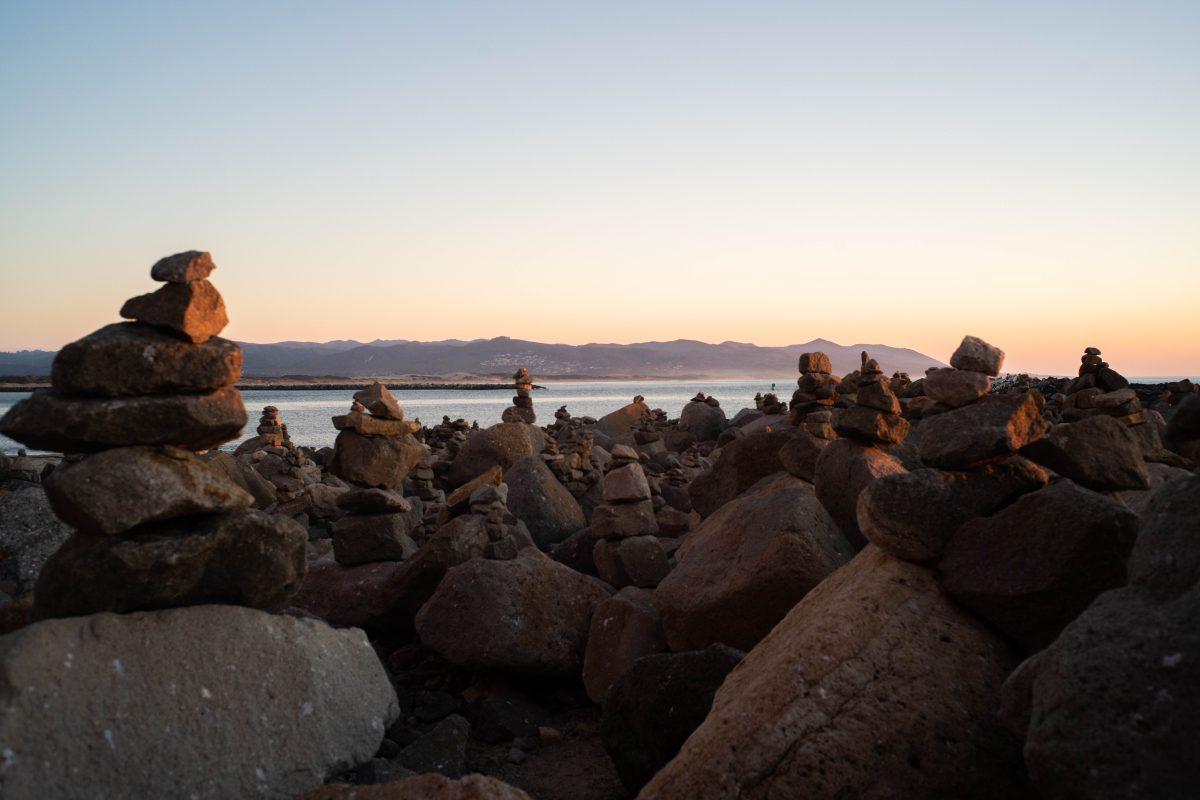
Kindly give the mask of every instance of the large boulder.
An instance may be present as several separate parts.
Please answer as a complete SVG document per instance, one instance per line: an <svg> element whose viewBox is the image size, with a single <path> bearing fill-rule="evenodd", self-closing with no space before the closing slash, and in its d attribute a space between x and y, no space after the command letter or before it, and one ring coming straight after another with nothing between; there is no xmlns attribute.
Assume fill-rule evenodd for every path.
<svg viewBox="0 0 1200 800"><path fill-rule="evenodd" d="M449 570L429 600L418 613L414 624L423 644L456 665L469 669L490 670L529 675L576 675L580 672L593 607L609 595L599 584L528 547L514 559L502 561L475 558Z"/></svg>
<svg viewBox="0 0 1200 800"><path fill-rule="evenodd" d="M1057 425L1044 437L1023 449L1025 455L1059 474L1093 490L1104 491L1148 489L1150 485L1149 476L1137 439L1115 418L1104 415L1096 415L1076 422Z"/></svg>
<svg viewBox="0 0 1200 800"><path fill-rule="evenodd" d="M1042 437L1049 427L1043 415L1044 399L1040 393L1033 391L1018 395L989 395L976 402L921 420L919 458L927 466L949 469L966 469L1017 451Z"/></svg>
<svg viewBox="0 0 1200 800"><path fill-rule="evenodd" d="M540 428L523 422L502 422L471 434L452 462L447 478L451 485L459 486L497 466L502 470L506 470L522 458L540 453L544 447L544 436Z"/></svg>
<svg viewBox="0 0 1200 800"><path fill-rule="evenodd" d="M704 516L710 515L723 505L764 478L784 469L779 454L780 449L791 439L793 433L788 431L764 431L736 439L723 447L717 460L712 469L702 474L692 481L688 489L694 509Z"/></svg>
<svg viewBox="0 0 1200 800"><path fill-rule="evenodd" d="M0 591L15 597L31 592L44 565L72 534L71 528L57 518L52 511L45 493L36 487L17 491L0 491Z"/></svg>
<svg viewBox="0 0 1200 800"><path fill-rule="evenodd" d="M504 481L508 487L507 504L510 511L526 524L532 537L539 547L547 547L563 540L573 533L586 526L587 522L579 504L571 493L553 474L540 456L525 456L510 466L504 474Z"/></svg>
<svg viewBox="0 0 1200 800"><path fill-rule="evenodd" d="M376 436L363 436L351 430L342 430L336 438L334 457L330 467L331 472L349 482L363 486L387 489L394 489L400 486L407 475L417 464L424 453L424 447L411 435L394 437Z"/></svg>
<svg viewBox="0 0 1200 800"><path fill-rule="evenodd" d="M822 451L817 461L814 488L817 497L850 543L857 548L865 544L866 540L858 524L857 509L859 494L873 482L885 476L902 474L907 471L897 458L877 447L861 444L845 437L833 441Z"/></svg>
<svg viewBox="0 0 1200 800"><path fill-rule="evenodd" d="M639 789L678 753L685 740L703 721L709 712L715 694L729 673L744 657L744 652L721 645L714 645L706 649L684 653L647 655L637 660L614 685L604 701L601 734L605 748L615 764L622 782L631 793Z"/></svg>
<svg viewBox="0 0 1200 800"><path fill-rule="evenodd" d="M1200 571L1200 475L1173 479L1157 492L1129 560L1129 585L1104 593L1047 648L1024 663L1005 684L1005 710L1012 725L1026 734L1024 754L1033 785L1045 799L1180 798L1193 796L1200 781L1200 759L1196 759L1196 744L1200 739Z"/></svg>
<svg viewBox="0 0 1200 800"><path fill-rule="evenodd" d="M290 605L315 615L338 627L372 628L381 626L387 617L389 596L386 590L390 581L405 567L401 561L387 561L345 566L338 563L331 554L309 562L306 576L300 590L290 601Z"/></svg>
<svg viewBox="0 0 1200 800"><path fill-rule="evenodd" d="M631 432L636 427L652 417L652 412L649 406L641 399L636 399L635 401L604 416L596 422L595 427L600 433L609 438L615 438Z"/></svg>
<svg viewBox="0 0 1200 800"><path fill-rule="evenodd" d="M781 472L721 508L686 537L676 554L677 565L654 591L654 603L661 613L668 642L674 651L699 649L717 642L748 651L763 638L803 596L853 556L853 550L806 482Z"/></svg>
<svg viewBox="0 0 1200 800"><path fill-rule="evenodd" d="M361 630L335 630L317 620L272 615L247 608L211 605L128 615L108 614L38 622L0 640L0 738L5 756L0 775L0 795L9 800L176 797L215 798L292 797L322 784L327 777L370 759L399 710L396 695L373 649Z"/></svg>
<svg viewBox="0 0 1200 800"><path fill-rule="evenodd" d="M814 436L800 428L792 438L781 447L778 453L782 466L788 473L811 483L815 480L816 465L820 455L829 444L830 440Z"/></svg>
<svg viewBox="0 0 1200 800"><path fill-rule="evenodd" d="M335 559L341 564L348 565L384 561L397 561L406 559L415 554L418 548L411 536L421 524L423 507L420 501L413 502L406 511L397 511L380 513L350 514L341 517L333 525L333 542Z"/></svg>
<svg viewBox="0 0 1200 800"><path fill-rule="evenodd" d="M996 719L1000 685L1015 661L1007 646L987 628L949 602L928 569L894 559L870 545L807 595L724 681L703 724L688 739L678 755L653 778L638 797L707 799L789 797L1010 798L1021 795L1022 771L1018 744Z"/></svg>
<svg viewBox="0 0 1200 800"><path fill-rule="evenodd" d="M222 473L212 469L191 452L173 447L126 447L107 450L90 456L78 462L60 465L42 484L57 516L82 532L100 534L120 533L142 523L197 514L239 510L250 506L255 498Z"/></svg>
<svg viewBox="0 0 1200 800"><path fill-rule="evenodd" d="M658 585L671 569L666 552L656 536L647 535L610 539L602 539L596 542L593 549L593 561L597 576L610 585L617 588L628 586L650 588Z"/></svg>
<svg viewBox="0 0 1200 800"><path fill-rule="evenodd" d="M950 538L939 566L945 590L964 606L983 617L1031 652L1047 645L1102 592L1125 583L1126 561L1138 533L1139 517L1119 502L1062 479L1038 491L1027 494L996 514L967 522Z"/></svg>
<svg viewBox="0 0 1200 800"><path fill-rule="evenodd" d="M705 402L691 401L684 405L678 423L680 429L694 435L698 441L715 441L726 423L726 417L724 411L718 406L712 406Z"/></svg>
<svg viewBox="0 0 1200 800"><path fill-rule="evenodd" d="M211 469L232 481L253 496L255 508L265 509L277 500L277 488L256 471L253 467L225 451L212 450L200 457Z"/></svg>
<svg viewBox="0 0 1200 800"><path fill-rule="evenodd" d="M594 703L602 704L612 685L642 656L665 651L666 645L659 613L653 604L649 590L627 586L614 595L602 601L595 607L589 630L582 675L587 694Z"/></svg>
<svg viewBox="0 0 1200 800"><path fill-rule="evenodd" d="M45 565L35 587L36 606L46 616L75 616L103 611L124 612L206 603L228 603L263 608L281 607L300 587L305 576L307 531L291 519L256 511L241 511L151 523L111 537L75 533Z"/></svg>
<svg viewBox="0 0 1200 800"><path fill-rule="evenodd" d="M368 785L330 784L304 794L302 800L532 800L525 792L496 779L478 774L468 775L458 780L434 773L430 773L381 784Z"/></svg>
<svg viewBox="0 0 1200 800"><path fill-rule="evenodd" d="M857 520L860 531L869 541L901 559L922 562L938 558L952 534L968 520L992 514L1022 495L1042 487L1049 481L1046 472L1026 459L1016 456L991 463L970 471L950 472L927 468L886 475L868 485L858 497Z"/></svg>

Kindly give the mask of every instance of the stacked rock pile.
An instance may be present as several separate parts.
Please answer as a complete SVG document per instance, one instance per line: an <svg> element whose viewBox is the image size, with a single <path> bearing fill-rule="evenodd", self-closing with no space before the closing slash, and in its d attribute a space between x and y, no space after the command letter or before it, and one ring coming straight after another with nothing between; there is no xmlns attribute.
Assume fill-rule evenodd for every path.
<svg viewBox="0 0 1200 800"><path fill-rule="evenodd" d="M532 393L533 383L527 368L521 367L513 376L515 390L516 394L513 398L513 405L505 409L502 415L502 422L523 422L531 424L536 423L536 417L533 407Z"/></svg>
<svg viewBox="0 0 1200 800"><path fill-rule="evenodd" d="M789 408L792 426L800 426L811 412L832 408L836 401L838 379L832 375L832 365L828 356L820 351L800 354L798 366L800 374Z"/></svg>
<svg viewBox="0 0 1200 800"><path fill-rule="evenodd" d="M925 413L936 413L963 406L974 402L988 393L991 388L992 378L998 375L1004 359L1003 351L988 344L979 338L967 335L950 358L950 368L932 368L926 371L923 387L924 395L938 404L938 408L930 409Z"/></svg>
<svg viewBox="0 0 1200 800"><path fill-rule="evenodd" d="M838 434L870 444L895 444L901 442L907 435L909 424L901 415L900 401L892 391L877 362L864 354L862 365L856 380L855 404L832 415L832 426Z"/></svg>
<svg viewBox="0 0 1200 800"><path fill-rule="evenodd" d="M397 492L378 488L358 488L342 493L337 499L337 506L344 513L332 524L334 560L343 565L405 560L416 552L424 517L423 505L419 498L405 498Z"/></svg>
<svg viewBox="0 0 1200 800"><path fill-rule="evenodd" d="M222 473L212 469L195 454L235 438L248 419L239 393L233 385L241 371L242 353L237 345L216 336L228 322L222 298L207 278L215 267L208 253L188 252L162 259L152 267L151 277L165 284L158 291L128 300L120 313L134 322L111 324L63 348L53 361L51 390L42 390L13 407L0 423L3 434L33 447L86 456L68 460L45 480L45 489L55 514L77 531L44 566L35 589L36 609L45 616L72 616L104 611L127 612L215 602L263 608L279 606L298 590L305 574L306 531L290 520L249 509L254 498Z"/></svg>
<svg viewBox="0 0 1200 800"><path fill-rule="evenodd" d="M1065 389L1061 411L1063 422L1074 422L1096 416L1108 416L1117 420L1133 435L1145 457L1152 460L1171 460L1163 452L1162 442L1157 429L1128 380L1104 361L1098 348L1087 347L1082 357L1078 375Z"/></svg>
<svg viewBox="0 0 1200 800"><path fill-rule="evenodd" d="M613 457L603 480L603 504L594 509L591 519L591 530L594 540L593 557L599 577L616 587L634 585L644 587L656 586L669 570L667 557L657 538L659 531L650 486L635 450L625 445L615 445L613 451Z"/></svg>
<svg viewBox="0 0 1200 800"><path fill-rule="evenodd" d="M291 441L277 407L268 405L263 410L257 430L257 435L248 439L237 448L234 455L252 468L275 487L277 499L282 503L295 500L305 494L306 488L321 483L323 476L319 466ZM305 512L307 504L301 504L288 515L294 516Z"/></svg>
<svg viewBox="0 0 1200 800"><path fill-rule="evenodd" d="M399 403L381 382L354 393L351 410L346 414L332 417L334 427L339 430L330 467L332 472L350 483L366 487L397 489L424 453L424 448L413 436L419 425L406 421Z"/></svg>
<svg viewBox="0 0 1200 800"><path fill-rule="evenodd" d="M283 423L278 407L270 405L263 408L256 432L264 445L281 446L291 443L286 427Z"/></svg>
<svg viewBox="0 0 1200 800"><path fill-rule="evenodd" d="M779 415L788 413L788 409L787 405L780 401L778 397L775 393L769 393L762 397L758 405L765 415Z"/></svg>

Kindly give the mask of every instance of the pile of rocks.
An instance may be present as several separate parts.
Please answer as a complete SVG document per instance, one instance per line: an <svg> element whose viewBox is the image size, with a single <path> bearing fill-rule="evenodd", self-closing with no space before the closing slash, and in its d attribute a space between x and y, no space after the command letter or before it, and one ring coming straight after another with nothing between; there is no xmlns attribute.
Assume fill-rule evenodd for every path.
<svg viewBox="0 0 1200 800"><path fill-rule="evenodd" d="M513 375L514 385L516 394L513 398L513 405L505 409L502 415L502 422L523 422L531 424L536 423L536 417L533 407L532 393L533 383L527 368L522 367Z"/></svg>
<svg viewBox="0 0 1200 800"><path fill-rule="evenodd" d="M282 504L304 496L306 488L321 483L323 476L320 467L291 441L277 407L268 405L263 410L256 436L248 439L237 447L234 455L252 468L275 487L277 498ZM304 512L308 506L302 504L291 512L292 517Z"/></svg>
<svg viewBox="0 0 1200 800"><path fill-rule="evenodd" d="M833 428L838 434L870 444L896 444L902 441L908 432L909 424L901 415L900 401L892 391L877 362L864 352L862 364L856 383L855 404L832 415Z"/></svg>
<svg viewBox="0 0 1200 800"><path fill-rule="evenodd" d="M762 397L761 401L758 405L765 415L780 415L788 413L788 409L787 405L780 401L778 397L775 393L769 393Z"/></svg>
<svg viewBox="0 0 1200 800"><path fill-rule="evenodd" d="M1116 419L1133 435L1145 457L1152 460L1162 460L1164 456L1162 442L1157 429L1127 379L1108 365L1098 348L1088 346L1082 356L1077 378L1066 387L1061 408L1062 419L1066 422L1074 422L1096 416L1108 416Z"/></svg>
<svg viewBox="0 0 1200 800"><path fill-rule="evenodd" d="M922 386L924 395L936 403L938 407L925 409L925 414L938 413L972 403L987 394L991 388L992 378L998 375L1004 359L1003 351L988 344L979 338L967 335L952 356L949 368L932 368L927 370Z"/></svg>
<svg viewBox="0 0 1200 800"><path fill-rule="evenodd" d="M666 552L657 538L659 531L651 488L635 451L622 444L614 448L612 462L603 479L603 504L594 509L591 520L591 531L594 538L593 558L599 577L617 588L625 586L654 587L670 570Z"/></svg>
<svg viewBox="0 0 1200 800"><path fill-rule="evenodd" d="M216 337L227 321L222 298L207 278L215 266L207 253L186 252L160 260L150 274L165 285L156 292L128 300L120 313L135 322L112 324L62 348L52 367L52 390L42 390L18 404L0 422L3 434L34 447L88 455L59 467L44 483L54 513L77 530L44 567L34 592L37 609L45 616L72 616L104 611L126 612L207 603L227 603L262 608L281 606L298 590L305 574L306 531L290 520L248 509L254 498L224 474L211 468L195 454L236 437L248 419L238 391L232 386L240 373L242 354L237 344Z"/></svg>
<svg viewBox="0 0 1200 800"><path fill-rule="evenodd" d="M397 489L426 451L412 434L421 426L405 421L402 409L392 394L381 382L354 393L351 410L346 414L332 417L334 427L340 431L335 441L334 454L330 468L332 472L352 484L385 489Z"/></svg>
<svg viewBox="0 0 1200 800"><path fill-rule="evenodd" d="M281 446L291 443L286 426L282 420L278 407L270 405L263 408L256 432L264 445Z"/></svg>
<svg viewBox="0 0 1200 800"><path fill-rule="evenodd" d="M789 408L792 425L799 427L811 412L832 408L836 401L838 378L833 375L831 361L826 354L818 352L800 354L798 366L800 374Z"/></svg>

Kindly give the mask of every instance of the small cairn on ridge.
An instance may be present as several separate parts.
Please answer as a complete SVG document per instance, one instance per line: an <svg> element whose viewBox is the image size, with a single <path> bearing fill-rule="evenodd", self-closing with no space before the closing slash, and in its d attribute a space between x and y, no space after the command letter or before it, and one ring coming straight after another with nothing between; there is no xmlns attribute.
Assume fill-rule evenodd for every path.
<svg viewBox="0 0 1200 800"><path fill-rule="evenodd" d="M800 354L798 365L800 376L797 382L797 388L793 393L789 409L791 425L800 427L811 412L830 409L836 402L838 379L832 375L832 365L828 356L820 351Z"/></svg>
<svg viewBox="0 0 1200 800"><path fill-rule="evenodd" d="M869 358L864 350L861 368L856 379L855 404L833 414L833 426L838 434L872 444L899 444L908 433L909 423L900 416L901 409L899 400L892 391L875 359Z"/></svg>
<svg viewBox="0 0 1200 800"><path fill-rule="evenodd" d="M291 503L305 495L307 488L322 482L322 473L319 466L291 441L276 406L267 406L263 410L257 430L257 435L246 440L234 451L234 457L240 459L276 488L277 501L290 504L285 508L274 508L275 512L295 517L313 509L307 501Z"/></svg>
<svg viewBox="0 0 1200 800"><path fill-rule="evenodd" d="M270 405L264 407L259 422L256 432L266 445L281 446L291 444L286 425L282 421L278 407Z"/></svg>
<svg viewBox="0 0 1200 800"><path fill-rule="evenodd" d="M513 398L513 405L505 409L502 415L502 422L524 422L533 425L536 421L536 417L533 407L532 393L533 383L527 368L521 367L513 376L516 394Z"/></svg>
<svg viewBox="0 0 1200 800"><path fill-rule="evenodd" d="M43 567L34 592L38 613L50 617L147 610L208 603L226 603L261 608L281 607L299 589L305 574L306 531L290 519L251 510L252 496L195 455L236 437L248 420L239 392L234 387L243 358L238 345L216 336L228 322L222 298L207 278L215 267L208 253L190 251L165 258L153 265L151 277L165 284L158 291L127 300L120 315L134 321L109 325L63 348L54 359L51 390L40 390L12 408L0 423L2 433L29 446L68 453L69 459L44 482L54 513L77 530Z"/></svg>
<svg viewBox="0 0 1200 800"><path fill-rule="evenodd" d="M1062 401L1062 420L1069 423L1095 416L1109 416L1120 422L1135 439L1146 460L1173 462L1171 455L1164 450L1158 430L1127 379L1103 360L1100 349L1087 346L1082 357L1077 378L1066 387ZM1181 462L1177 466L1187 466Z"/></svg>

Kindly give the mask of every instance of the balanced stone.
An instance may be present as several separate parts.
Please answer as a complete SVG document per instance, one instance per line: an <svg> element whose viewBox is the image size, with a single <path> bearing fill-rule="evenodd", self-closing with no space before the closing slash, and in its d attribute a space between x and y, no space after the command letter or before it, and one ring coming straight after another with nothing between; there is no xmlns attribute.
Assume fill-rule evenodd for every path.
<svg viewBox="0 0 1200 800"><path fill-rule="evenodd" d="M196 451L209 449L237 437L247 422L247 415L239 392L234 387L225 387L208 393L98 399L75 399L51 390L37 390L28 398L16 404L0 422L0 433L34 448L66 453L87 452L128 445L173 445Z"/></svg>
<svg viewBox="0 0 1200 800"><path fill-rule="evenodd" d="M202 343L219 333L229 323L222 297L207 279L185 283L168 283L155 292L131 298L121 308L120 315L124 318L162 327L178 332L194 343Z"/></svg>
<svg viewBox="0 0 1200 800"><path fill-rule="evenodd" d="M351 430L341 430L335 442L335 454L330 470L343 479L362 486L392 489L400 486L406 476L419 461L424 451L422 446L414 437L362 436Z"/></svg>
<svg viewBox="0 0 1200 800"><path fill-rule="evenodd" d="M383 418L358 411L352 411L346 414L334 416L332 420L335 429L353 431L364 436L376 436L391 437L402 436L416 432L419 428L415 423L393 418Z"/></svg>
<svg viewBox="0 0 1200 800"><path fill-rule="evenodd" d="M1003 351L974 336L966 335L949 360L952 367L959 370L978 372L994 377L999 375L1004 361L1005 355Z"/></svg>
<svg viewBox="0 0 1200 800"><path fill-rule="evenodd" d="M342 517L333 525L333 539L335 559L341 564L350 565L382 561L397 561L406 559L417 551L417 546L411 537L412 533L421 522L422 511L419 502L407 512L355 514Z"/></svg>
<svg viewBox="0 0 1200 800"><path fill-rule="evenodd" d="M203 280L207 278L215 268L210 253L198 251L186 251L161 259L152 266L151 277L154 281L173 283L185 283Z"/></svg>
<svg viewBox="0 0 1200 800"><path fill-rule="evenodd" d="M369 387L357 391L353 396L354 401L362 404L371 415L377 418L389 420L403 420L404 416L400 405L396 399L383 383L377 382Z"/></svg>
<svg viewBox="0 0 1200 800"><path fill-rule="evenodd" d="M987 394L991 384L991 378L983 372L951 368L941 368L927 371L923 386L926 396L946 406L957 408L973 402Z"/></svg>
<svg viewBox="0 0 1200 800"><path fill-rule="evenodd" d="M242 349L233 342L214 336L201 345L194 345L147 325L127 322L110 324L81 339L64 346L55 357L51 371L52 386L64 394L103 397L203 392L233 384L241 372L243 361Z"/></svg>

